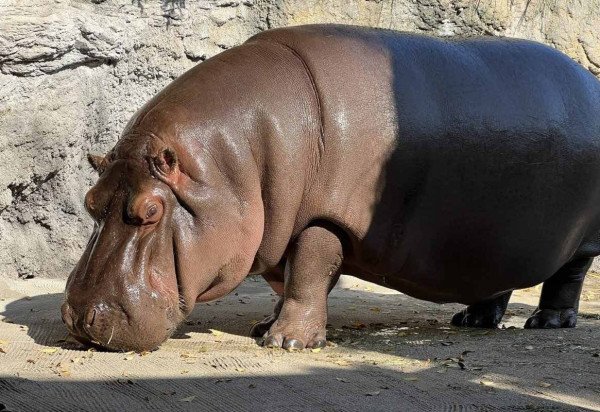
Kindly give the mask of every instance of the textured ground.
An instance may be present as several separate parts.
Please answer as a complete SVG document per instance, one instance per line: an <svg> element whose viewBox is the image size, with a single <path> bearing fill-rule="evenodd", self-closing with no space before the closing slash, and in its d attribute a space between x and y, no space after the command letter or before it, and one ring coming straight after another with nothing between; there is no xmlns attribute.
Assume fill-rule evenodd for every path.
<svg viewBox="0 0 600 412"><path fill-rule="evenodd" d="M520 291L513 297L502 329L491 331L453 328L448 325L449 316L460 306L452 305L441 306L416 300L348 278L331 294L329 336L333 345L318 352L289 353L282 350L263 349L246 336L251 324L270 312L275 299L262 281L247 281L233 294L218 302L198 306L179 334L153 353L145 354L92 352L63 341L65 334L58 312L64 281L43 279L21 280L0 279L0 410L23 411L35 410L46 411L115 410L298 411L503 410L537 410L541 411L600 410L600 275L588 276L578 329L556 331L526 331L520 328L534 307L539 289Z"/></svg>

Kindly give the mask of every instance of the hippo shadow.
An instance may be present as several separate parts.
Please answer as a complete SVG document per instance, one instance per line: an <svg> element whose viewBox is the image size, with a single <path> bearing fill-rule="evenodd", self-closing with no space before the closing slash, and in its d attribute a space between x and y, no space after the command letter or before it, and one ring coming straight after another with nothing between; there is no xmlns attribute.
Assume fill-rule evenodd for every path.
<svg viewBox="0 0 600 412"><path fill-rule="evenodd" d="M342 287L337 287L331 292L328 302L329 311L328 324L329 335L337 329L360 332L367 329L373 333L391 327L402 328L411 325L423 324L440 326L448 322L453 312L459 309L461 305L452 305L442 306L419 301L402 294L388 294ZM251 327L271 314L274 307L279 298L260 277L246 280L235 292L213 302L197 304L192 312L171 338L178 339L190 339L194 333L217 333L222 332L248 338ZM259 345L263 338L255 338Z"/></svg>
<svg viewBox="0 0 600 412"><path fill-rule="evenodd" d="M3 322L19 325L22 332L27 334L36 344L46 346L57 346L67 349L87 349L87 347L71 338L61 318L60 308L65 295L59 292L25 297L9 302L0 316L4 317ZM223 300L205 304L198 304L190 316L179 327L171 339L190 339L190 332L199 333L211 333L211 329L234 335L248 336L251 325L248 319L258 317L259 310L246 311L246 305L240 303L234 314L231 302L235 302L235 295L226 298L229 304L223 320L219 314L220 309L223 305ZM237 319L233 322L229 321L230 315L239 318L241 314L243 319Z"/></svg>
<svg viewBox="0 0 600 412"><path fill-rule="evenodd" d="M214 302L202 304L197 304L192 313L180 326L171 339L190 339L190 333L211 333L211 329L234 335L248 336L250 328L254 322L261 320L270 312L276 300L276 296L271 296L270 290L264 282L261 284L253 280L248 280L235 292ZM21 330L34 340L35 344L47 346L58 346L68 349L86 349L82 345L70 338L67 330L61 319L60 308L64 298L64 293L49 293L20 298L7 303L4 311L0 313L4 318L3 322L19 325Z"/></svg>
<svg viewBox="0 0 600 412"><path fill-rule="evenodd" d="M263 319L271 310L277 297L271 295L268 285L249 279L235 292L223 298L211 303L197 304L192 313L180 326L172 339L190 339L189 333L211 333L211 329L234 335L247 336L252 325L255 321ZM20 298L7 303L4 311L0 313L4 318L3 322L20 325L21 330L34 340L36 344L47 346L59 346L70 349L84 349L84 346L70 338L67 330L61 319L60 308L64 298L64 293L49 293ZM255 304L260 300L260 307Z"/></svg>
<svg viewBox="0 0 600 412"><path fill-rule="evenodd" d="M4 322L21 325L22 331L32 338L36 344L47 346L68 346L68 332L61 319L60 307L64 298L63 293L48 293L50 294L36 295L18 299L7 304L4 311L0 313L4 318Z"/></svg>

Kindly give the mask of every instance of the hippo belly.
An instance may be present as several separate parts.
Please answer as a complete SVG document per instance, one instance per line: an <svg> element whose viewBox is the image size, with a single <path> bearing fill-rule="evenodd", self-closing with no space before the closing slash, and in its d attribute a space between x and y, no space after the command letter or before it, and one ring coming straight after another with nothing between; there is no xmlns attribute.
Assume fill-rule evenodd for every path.
<svg viewBox="0 0 600 412"><path fill-rule="evenodd" d="M600 157L595 145L590 145L582 154L581 149L585 142L579 142L571 136L549 130L533 135L525 129L522 135L514 134L504 136L491 132L466 139L462 136L432 140L426 151L428 159L416 186L410 197L403 202L405 213L392 215L392 225L387 214L378 215L376 206L373 220L388 228L399 231L386 234L387 239L398 239L396 248L389 250L382 273L386 273L391 285L395 278L409 283L406 292L427 300L473 303L508 290L533 286L549 278L587 243L583 241L598 234L598 208L600 181ZM583 254L597 254L599 247L595 246ZM378 235L377 231L372 234L368 231L366 239ZM402 195L389 195L392 202ZM522 136L526 136L527 146L522 145ZM408 149L409 145L401 146L396 150ZM385 192L380 202L387 201Z"/></svg>

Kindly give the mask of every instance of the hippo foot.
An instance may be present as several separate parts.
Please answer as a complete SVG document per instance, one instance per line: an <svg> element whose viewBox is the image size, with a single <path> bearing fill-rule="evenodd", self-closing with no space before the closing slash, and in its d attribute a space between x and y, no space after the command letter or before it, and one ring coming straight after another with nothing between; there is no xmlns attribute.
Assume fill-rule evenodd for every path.
<svg viewBox="0 0 600 412"><path fill-rule="evenodd" d="M450 322L456 326L486 328L497 328L505 312L512 292L509 291L492 299L486 300L469 306L462 311L455 314Z"/></svg>
<svg viewBox="0 0 600 412"><path fill-rule="evenodd" d="M276 321L264 337L263 346L271 348L280 348L292 351L293 350L301 350L305 348L312 349L322 348L326 346L326 333L325 328L311 331L297 330L287 327L278 325L280 322Z"/></svg>
<svg viewBox="0 0 600 412"><path fill-rule="evenodd" d="M567 308L565 309L536 309L530 318L525 323L524 328L529 329L545 329L568 328L572 328L576 326L577 318L577 311L573 308Z"/></svg>
<svg viewBox="0 0 600 412"><path fill-rule="evenodd" d="M301 350L305 348L313 349L326 347L326 310L322 311L323 316L319 316L320 312L312 310L308 311L301 308L292 308L291 305L283 306L281 313L264 335L263 346L273 348L282 348L288 350ZM262 323L261 327L265 325L271 319L267 318ZM305 315L312 312L313 317ZM288 314L294 314L297 316L291 316Z"/></svg>
<svg viewBox="0 0 600 412"><path fill-rule="evenodd" d="M492 314L483 312L471 311L470 308L467 308L462 311L457 313L452 317L451 324L455 326L466 327L489 328L493 329L497 327L502 317L495 316Z"/></svg>

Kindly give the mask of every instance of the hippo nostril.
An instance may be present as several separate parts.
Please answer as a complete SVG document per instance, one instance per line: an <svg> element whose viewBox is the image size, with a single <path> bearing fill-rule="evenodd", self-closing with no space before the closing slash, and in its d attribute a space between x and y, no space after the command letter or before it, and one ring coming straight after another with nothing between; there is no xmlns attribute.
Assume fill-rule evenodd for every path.
<svg viewBox="0 0 600 412"><path fill-rule="evenodd" d="M86 327L89 327L93 325L96 315L96 309L92 309L88 311L85 319Z"/></svg>

